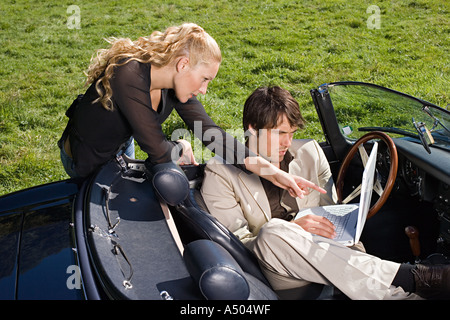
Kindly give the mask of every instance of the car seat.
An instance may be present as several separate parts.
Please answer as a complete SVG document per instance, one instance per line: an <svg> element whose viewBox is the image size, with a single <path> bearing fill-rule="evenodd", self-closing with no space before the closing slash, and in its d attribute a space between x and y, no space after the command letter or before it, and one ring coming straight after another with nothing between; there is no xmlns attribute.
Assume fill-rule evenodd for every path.
<svg viewBox="0 0 450 320"><path fill-rule="evenodd" d="M197 166L183 166L183 170L188 178L190 186L189 194L184 201L177 205L172 207L171 211L178 228L182 241L187 244L200 239L208 239L218 244L226 250L234 259L239 265L245 273L250 275L267 286L271 288L270 284L262 272L256 257L240 240L209 212L199 190L203 177L204 164ZM276 292L280 299L288 299L292 297L306 299L334 299L333 295L334 291L332 287L318 284L309 284L304 287L284 292Z"/></svg>

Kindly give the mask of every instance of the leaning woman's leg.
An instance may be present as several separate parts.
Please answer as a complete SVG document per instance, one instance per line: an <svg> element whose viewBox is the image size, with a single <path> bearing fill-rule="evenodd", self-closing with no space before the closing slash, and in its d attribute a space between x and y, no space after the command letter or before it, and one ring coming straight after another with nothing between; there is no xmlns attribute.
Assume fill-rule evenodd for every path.
<svg viewBox="0 0 450 320"><path fill-rule="evenodd" d="M60 155L61 161L66 172L71 178L75 178L78 176L75 171L74 169L74 165L73 160L66 152L64 149L64 147L63 147L61 148L60 149Z"/></svg>
<svg viewBox="0 0 450 320"><path fill-rule="evenodd" d="M121 151L117 154L120 155L122 155L123 154L132 159L135 159L135 154L134 139L135 138L131 137L130 138L125 144Z"/></svg>

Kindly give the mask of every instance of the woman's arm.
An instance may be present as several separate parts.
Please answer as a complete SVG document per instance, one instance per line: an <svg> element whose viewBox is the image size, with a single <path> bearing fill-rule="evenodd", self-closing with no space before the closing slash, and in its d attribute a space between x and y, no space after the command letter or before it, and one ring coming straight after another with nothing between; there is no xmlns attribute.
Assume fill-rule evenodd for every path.
<svg viewBox="0 0 450 320"><path fill-rule="evenodd" d="M308 189L311 188L323 193L327 192L308 180L302 178L285 172L276 167L268 161L252 152L240 142L220 128L209 116L202 105L196 98L192 98L185 104L180 104L175 107L178 113L188 126L207 147L229 163L243 170L247 170L270 181L281 188L288 190L292 196L302 198L309 193Z"/></svg>

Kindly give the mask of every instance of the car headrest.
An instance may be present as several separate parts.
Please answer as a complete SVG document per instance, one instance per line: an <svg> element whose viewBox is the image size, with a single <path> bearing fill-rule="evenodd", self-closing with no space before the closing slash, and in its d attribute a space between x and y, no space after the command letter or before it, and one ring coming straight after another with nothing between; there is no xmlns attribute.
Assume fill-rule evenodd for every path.
<svg viewBox="0 0 450 320"><path fill-rule="evenodd" d="M177 164L173 162L166 162L168 163L157 164L150 167L150 173L153 186L157 194L163 201L172 206L178 205L186 199L189 194L189 182L185 174Z"/></svg>
<svg viewBox="0 0 450 320"><path fill-rule="evenodd" d="M184 257L187 268L194 280L198 285L201 292L206 299L211 300L244 300L248 298L250 294L250 288L243 271L238 264L228 252L222 247L216 243L209 240L202 239L194 241L188 244L184 252Z"/></svg>

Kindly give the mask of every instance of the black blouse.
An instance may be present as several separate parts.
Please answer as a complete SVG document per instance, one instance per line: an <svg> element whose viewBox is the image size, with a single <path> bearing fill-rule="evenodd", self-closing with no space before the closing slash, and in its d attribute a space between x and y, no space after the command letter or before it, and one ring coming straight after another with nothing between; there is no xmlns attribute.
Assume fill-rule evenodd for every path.
<svg viewBox="0 0 450 320"><path fill-rule="evenodd" d="M156 112L152 108L150 92L150 64L141 63L134 60L115 68L114 75L110 80L112 91L113 111L105 110L99 102L93 103L98 97L94 83L89 87L74 113L72 120L72 127L69 134L70 144L76 172L81 176L87 176L103 164L113 158L128 139L133 136L143 151L149 155L145 165L150 165L171 161L172 150L177 146L176 142L167 140L162 130L161 125L171 113L175 109L190 130L196 133L205 146L227 161L245 170L244 159L250 155L250 151L239 142L215 124L213 120L209 117L201 103L194 97L182 104L176 97L173 89L162 89L161 100ZM197 127L201 124L201 134L198 129L194 130L194 121Z"/></svg>

